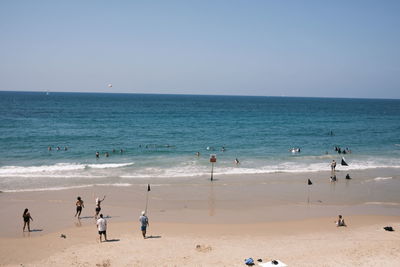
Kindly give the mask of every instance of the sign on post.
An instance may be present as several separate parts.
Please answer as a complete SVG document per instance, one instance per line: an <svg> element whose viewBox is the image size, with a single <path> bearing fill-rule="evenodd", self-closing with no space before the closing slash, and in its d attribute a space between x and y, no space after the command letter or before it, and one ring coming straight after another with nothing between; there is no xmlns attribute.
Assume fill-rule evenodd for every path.
<svg viewBox="0 0 400 267"><path fill-rule="evenodd" d="M211 154L210 157L210 163L212 164L211 173L211 181L213 181L213 174L214 162L215 164L217 160L216 155L217 154Z"/></svg>

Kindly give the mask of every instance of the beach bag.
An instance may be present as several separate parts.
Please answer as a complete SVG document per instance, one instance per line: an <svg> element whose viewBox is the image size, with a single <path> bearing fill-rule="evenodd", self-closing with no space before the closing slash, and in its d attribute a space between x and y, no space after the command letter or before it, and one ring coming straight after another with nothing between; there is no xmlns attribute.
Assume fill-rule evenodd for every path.
<svg viewBox="0 0 400 267"><path fill-rule="evenodd" d="M391 226L387 226L383 228L385 229L383 230L390 231L394 231L394 230Z"/></svg>
<svg viewBox="0 0 400 267"><path fill-rule="evenodd" d="M254 265L254 260L251 258L247 258L249 259L245 259L245 264L247 265L251 265L249 266Z"/></svg>

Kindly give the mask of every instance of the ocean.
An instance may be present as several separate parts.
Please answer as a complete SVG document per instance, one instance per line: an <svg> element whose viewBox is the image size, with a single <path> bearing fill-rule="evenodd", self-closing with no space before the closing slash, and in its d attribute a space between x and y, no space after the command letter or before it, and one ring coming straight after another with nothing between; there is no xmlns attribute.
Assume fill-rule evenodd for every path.
<svg viewBox="0 0 400 267"><path fill-rule="evenodd" d="M7 192L38 190L50 190L97 185L127 186L139 180L145 183L148 178L183 179L190 177L204 177L210 174L209 154L216 154L217 160L214 170L214 175L253 174L288 172L314 172L330 170L330 161L335 160L339 163L343 156L349 167L337 166L349 170L361 170L375 168L400 168L400 100L391 99L350 99L328 98L272 97L180 95L77 93L14 92L0 92L0 191ZM344 155L336 152L335 147L350 151ZM291 153L291 148L300 148L300 153ZM234 162L236 158L241 162L237 166Z"/></svg>

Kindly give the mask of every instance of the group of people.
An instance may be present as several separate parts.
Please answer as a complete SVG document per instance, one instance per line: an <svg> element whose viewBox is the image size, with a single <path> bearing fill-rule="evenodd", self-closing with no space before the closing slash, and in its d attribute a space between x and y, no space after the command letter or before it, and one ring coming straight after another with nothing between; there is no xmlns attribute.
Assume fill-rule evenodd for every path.
<svg viewBox="0 0 400 267"><path fill-rule="evenodd" d="M339 154L344 154L351 153L351 150L347 147L344 149L341 148L337 146L335 146L334 150Z"/></svg>
<svg viewBox="0 0 400 267"><path fill-rule="evenodd" d="M100 154L97 150L95 154L97 160L98 159L100 158ZM104 155L105 157L109 157L110 156L109 152L105 152ZM120 154L123 154L124 150L122 149L120 149ZM116 150L114 149L113 148L112 153L116 153Z"/></svg>
<svg viewBox="0 0 400 267"><path fill-rule="evenodd" d="M331 165L331 175L330 180L331 182L335 182L337 181L336 172L336 165L337 165L335 160L332 160L330 167ZM347 173L345 177L346 180L350 180L351 178L349 174Z"/></svg>
<svg viewBox="0 0 400 267"><path fill-rule="evenodd" d="M99 237L99 241L103 243L102 236L104 236L104 241L108 241L107 238L107 221L101 213L100 214L101 208L101 203L105 200L106 196L101 199L96 197L96 204L95 213L94 217L96 221L96 226L98 230ZM149 226L149 220L147 216L145 211L142 211L139 219L142 235L145 240L146 238L147 227ZM24 221L23 229L24 233L27 226L29 232L31 232L30 225L30 220L34 221L29 212L28 208L26 208L23 213L23 223ZM79 195L76 202L76 211L75 215L79 220L83 207L84 209L84 202Z"/></svg>

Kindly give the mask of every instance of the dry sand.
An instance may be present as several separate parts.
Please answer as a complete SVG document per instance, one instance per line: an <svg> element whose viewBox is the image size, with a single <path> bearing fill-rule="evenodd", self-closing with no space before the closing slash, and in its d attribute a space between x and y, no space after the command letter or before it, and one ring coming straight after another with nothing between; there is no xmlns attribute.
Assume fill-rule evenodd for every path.
<svg viewBox="0 0 400 267"><path fill-rule="evenodd" d="M111 242L98 243L95 225L68 229L40 236L32 233L24 238L1 238L0 243L2 265L13 266L204 266L244 266L244 259L250 257L264 260L278 259L291 266L399 266L400 258L400 232L385 232L382 227L387 224L399 227L400 217L381 217L356 216L346 218L349 226L337 228L333 222L334 218L325 218L297 221L256 224L200 224L152 223L148 233L153 237L143 240L135 223L109 223L108 236ZM60 237L61 233L66 235L65 239Z"/></svg>
<svg viewBox="0 0 400 267"><path fill-rule="evenodd" d="M0 265L5 266L244 266L244 259L248 257L265 260L278 259L291 266L400 266L400 213L398 189L398 176L392 175L391 181L375 183L372 178L377 174L359 172L351 182L341 180L332 186L326 178L326 173L295 175L278 174L276 180L260 176L234 177L218 179L211 184L206 180L176 180L166 184L152 179L152 189L149 196L149 209L150 227L148 233L153 238L143 239L140 232L138 218L145 204L147 184L138 183L128 187L99 186L57 191L0 193L0 212L3 216L0 231ZM99 243L94 218L95 196L107 196L102 206L102 213L107 217L109 242ZM22 233L22 212L27 207L35 221L30 226L35 231ZM74 218L75 200L79 194L85 202L81 220ZM334 221L338 214L343 214L349 227L336 227ZM304 184L309 176L315 184L310 189ZM383 227L389 225L394 226L395 232L384 231ZM65 234L67 238L61 238L60 234Z"/></svg>

